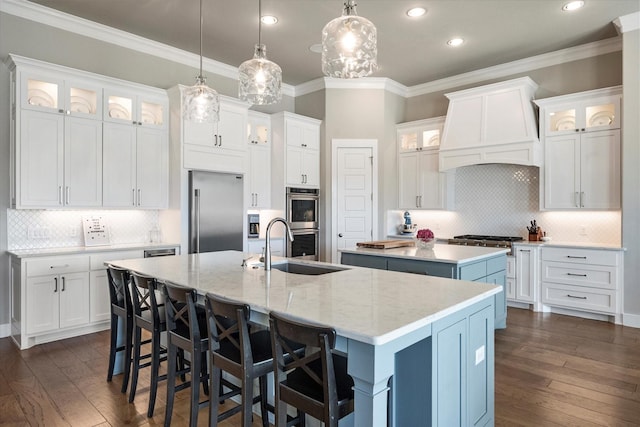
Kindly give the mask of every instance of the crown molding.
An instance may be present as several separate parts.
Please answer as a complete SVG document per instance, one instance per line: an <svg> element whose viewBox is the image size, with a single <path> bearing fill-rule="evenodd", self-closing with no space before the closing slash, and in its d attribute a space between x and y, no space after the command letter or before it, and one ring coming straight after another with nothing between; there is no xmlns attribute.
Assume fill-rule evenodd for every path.
<svg viewBox="0 0 640 427"><path fill-rule="evenodd" d="M636 30L640 29L640 12L636 12L634 13L622 16L613 21L619 34L622 34L627 32Z"/></svg>
<svg viewBox="0 0 640 427"><path fill-rule="evenodd" d="M200 65L200 59L199 55L104 25L24 0L0 0L0 12L10 14L25 19L43 24L115 45L192 67L198 69ZM203 58L203 70L225 77L237 80L239 76L238 68L207 58ZM283 94L289 96L295 96L294 86L283 84L282 89Z"/></svg>
<svg viewBox="0 0 640 427"><path fill-rule="evenodd" d="M490 67L410 87L407 96L412 97L450 89L525 72L601 55L622 50L622 40L620 36L611 38L574 47L564 49Z"/></svg>
<svg viewBox="0 0 640 427"><path fill-rule="evenodd" d="M295 96L299 96L311 93L319 90L332 89L372 89L383 90L403 97L407 97L408 89L407 87L395 81L388 78L383 78L369 77L353 79L343 79L327 77L322 77L302 84L295 87Z"/></svg>

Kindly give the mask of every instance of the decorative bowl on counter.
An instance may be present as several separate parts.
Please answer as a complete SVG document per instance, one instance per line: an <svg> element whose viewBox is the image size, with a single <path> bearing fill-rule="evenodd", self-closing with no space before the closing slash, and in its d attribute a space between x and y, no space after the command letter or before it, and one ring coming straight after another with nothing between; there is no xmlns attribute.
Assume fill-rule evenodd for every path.
<svg viewBox="0 0 640 427"><path fill-rule="evenodd" d="M423 249L432 249L434 245L436 240L433 232L429 229L419 229L416 234L416 247Z"/></svg>

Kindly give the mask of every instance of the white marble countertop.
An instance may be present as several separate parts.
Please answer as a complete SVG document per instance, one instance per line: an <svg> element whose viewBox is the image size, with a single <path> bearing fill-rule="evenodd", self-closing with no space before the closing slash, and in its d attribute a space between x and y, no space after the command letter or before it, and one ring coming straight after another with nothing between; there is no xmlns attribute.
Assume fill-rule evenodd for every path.
<svg viewBox="0 0 640 427"><path fill-rule="evenodd" d="M136 250L167 248L180 248L180 243L135 243L131 244L107 245L84 247L86 246L76 247L39 248L35 249L10 250L6 252L18 258L23 258L43 256L87 254L113 251Z"/></svg>
<svg viewBox="0 0 640 427"><path fill-rule="evenodd" d="M386 249L360 248L352 249L340 249L339 252L368 255L419 260L430 261L435 261L445 263L460 264L475 261L479 261L486 258L500 254L505 254L509 252L509 248L496 248L472 246L452 245L435 243L433 250L425 249L421 249L414 247L405 247Z"/></svg>
<svg viewBox="0 0 640 427"><path fill-rule="evenodd" d="M614 250L618 251L623 250L627 250L619 245L608 244L606 243L597 243L585 242L581 243L571 242L557 242L552 240L550 241L526 241L514 242L513 245L516 246L526 246L549 247L579 248L584 249L609 250Z"/></svg>
<svg viewBox="0 0 640 427"><path fill-rule="evenodd" d="M161 280L195 288L203 293L208 292L245 302L258 312L281 311L305 320L333 326L341 336L375 345L381 345L428 325L437 320L500 292L502 288L489 284L341 265L346 270L315 276L285 273L275 269L267 273L254 258L248 261L249 266L241 267L244 253L236 251L219 252L141 259L110 261L114 265L144 274L151 275ZM325 263L294 260L295 263L330 265ZM286 262L285 258L273 257L273 263Z"/></svg>

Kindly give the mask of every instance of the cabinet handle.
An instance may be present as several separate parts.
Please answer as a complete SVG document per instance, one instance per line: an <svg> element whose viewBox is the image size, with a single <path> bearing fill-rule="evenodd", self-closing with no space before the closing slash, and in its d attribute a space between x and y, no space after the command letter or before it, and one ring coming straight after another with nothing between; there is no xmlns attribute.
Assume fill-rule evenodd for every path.
<svg viewBox="0 0 640 427"><path fill-rule="evenodd" d="M139 207L141 204L141 191L139 188L137 191L138 198L137 196L138 200L138 203L137 203Z"/></svg>
<svg viewBox="0 0 640 427"><path fill-rule="evenodd" d="M69 186L66 186L66 193L65 198L66 196L65 204L69 204L70 200L70 190Z"/></svg>
<svg viewBox="0 0 640 427"><path fill-rule="evenodd" d="M54 293L58 291L58 279L56 278L54 278Z"/></svg>
<svg viewBox="0 0 640 427"><path fill-rule="evenodd" d="M586 300L587 298L588 297L580 296L576 296L569 294L565 295L570 298Z"/></svg>
<svg viewBox="0 0 640 427"><path fill-rule="evenodd" d="M304 182L305 184L308 183L308 177L305 173L304 178Z"/></svg>
<svg viewBox="0 0 640 427"><path fill-rule="evenodd" d="M60 279L62 279L62 286L61 291L65 291L65 278L64 276Z"/></svg>
<svg viewBox="0 0 640 427"><path fill-rule="evenodd" d="M588 258L585 256L575 256L567 255L566 257L570 259L582 259L586 260Z"/></svg>
<svg viewBox="0 0 640 427"><path fill-rule="evenodd" d="M133 126L134 125L137 125L137 121L133 120L135 121L132 121Z"/></svg>
<svg viewBox="0 0 640 427"><path fill-rule="evenodd" d="M135 189L136 188L132 189L132 206L135 206L136 204L136 200Z"/></svg>
<svg viewBox="0 0 640 427"><path fill-rule="evenodd" d="M579 274L571 273L567 273L568 276L583 277L587 277L587 274Z"/></svg>
<svg viewBox="0 0 640 427"><path fill-rule="evenodd" d="M62 186L59 186L58 194L59 196L59 204L61 205L63 204L62 197Z"/></svg>
<svg viewBox="0 0 640 427"><path fill-rule="evenodd" d="M143 123L141 122L137 122L138 125L142 126Z"/></svg>
<svg viewBox="0 0 640 427"><path fill-rule="evenodd" d="M429 271L416 271L408 270L405 272L413 274L425 275L429 275L428 272Z"/></svg>
<svg viewBox="0 0 640 427"><path fill-rule="evenodd" d="M343 233L339 233L338 236L338 237L342 238L343 237Z"/></svg>
<svg viewBox="0 0 640 427"><path fill-rule="evenodd" d="M222 135L219 135L219 142L218 146L221 147L222 147Z"/></svg>
<svg viewBox="0 0 640 427"><path fill-rule="evenodd" d="M69 266L69 264L66 264L62 265L52 265L51 264L50 269L65 268L68 268Z"/></svg>
<svg viewBox="0 0 640 427"><path fill-rule="evenodd" d="M578 192L575 192L574 197L574 201L575 207L579 207L578 196Z"/></svg>
<svg viewBox="0 0 640 427"><path fill-rule="evenodd" d="M531 250L520 249L519 251L522 252L531 252Z"/></svg>
<svg viewBox="0 0 640 427"><path fill-rule="evenodd" d="M585 128L582 128L581 131L584 132L585 130Z"/></svg>
<svg viewBox="0 0 640 427"><path fill-rule="evenodd" d="M584 207L584 192L581 192L580 195L580 207Z"/></svg>
<svg viewBox="0 0 640 427"><path fill-rule="evenodd" d="M579 132L579 129L575 129L575 132Z"/></svg>
<svg viewBox="0 0 640 427"><path fill-rule="evenodd" d="M307 147L307 144L303 144L305 143L301 144L302 147Z"/></svg>
<svg viewBox="0 0 640 427"><path fill-rule="evenodd" d="M255 202L254 206L258 206L258 193L255 193Z"/></svg>
<svg viewBox="0 0 640 427"><path fill-rule="evenodd" d="M218 146L218 135L216 134L214 134L214 146Z"/></svg>

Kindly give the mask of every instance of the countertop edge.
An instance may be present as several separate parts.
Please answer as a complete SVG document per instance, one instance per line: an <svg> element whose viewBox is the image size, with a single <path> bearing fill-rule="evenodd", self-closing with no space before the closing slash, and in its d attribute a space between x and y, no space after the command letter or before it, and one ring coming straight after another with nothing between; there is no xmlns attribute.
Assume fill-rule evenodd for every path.
<svg viewBox="0 0 640 427"><path fill-rule="evenodd" d="M180 248L180 243L135 243L129 244L111 245L84 247L65 247L47 248L29 249L7 250L6 252L11 256L18 258L24 258L48 256L69 255L86 254L132 250L139 250L165 248Z"/></svg>
<svg viewBox="0 0 640 427"><path fill-rule="evenodd" d="M401 259L405 259L452 264L458 265L481 260L502 254L506 254L511 250L508 248L483 248L481 249L491 249L492 252L460 259L438 258L423 257L415 255L393 253L394 249L404 249L402 248L378 249L360 248L338 249L338 252L355 254L360 255L366 255ZM464 248L474 248L471 246L464 246Z"/></svg>

